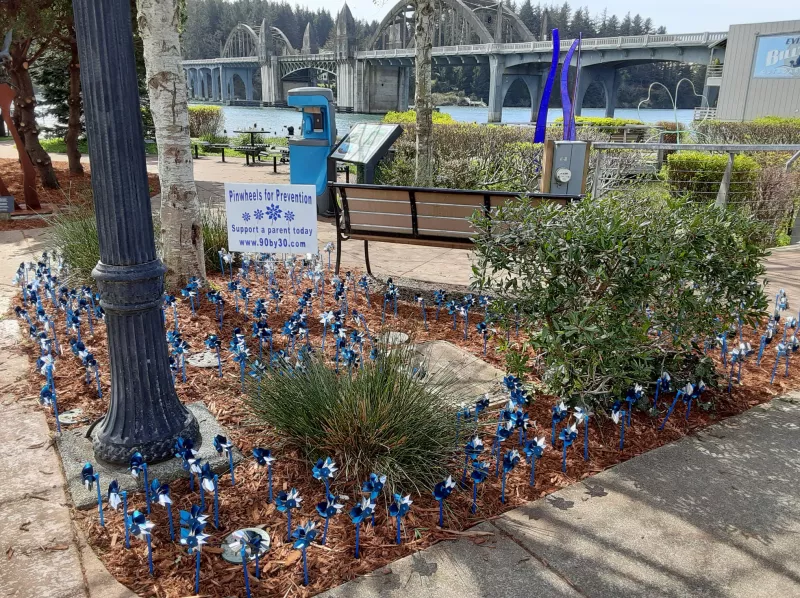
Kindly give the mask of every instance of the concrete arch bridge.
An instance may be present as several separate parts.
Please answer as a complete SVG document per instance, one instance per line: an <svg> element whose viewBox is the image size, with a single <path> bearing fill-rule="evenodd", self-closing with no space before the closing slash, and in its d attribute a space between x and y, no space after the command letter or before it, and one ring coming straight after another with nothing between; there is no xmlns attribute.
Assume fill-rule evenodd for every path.
<svg viewBox="0 0 800 598"><path fill-rule="evenodd" d="M319 51L309 23L306 29L302 48L294 49L282 31L262 21L261 26L237 25L228 37L219 58L183 61L191 98L219 102L237 101L233 85L238 77L244 85L244 101L255 102L253 83L256 73L260 73L262 105L284 105L289 88L312 84L329 84L335 87L338 109L375 113L407 109L415 51L413 33L414 5L406 0L401 0L390 10L369 42L367 50L358 51L356 41L356 24L346 3L337 16L331 46ZM538 106L551 59L552 41L537 41L515 13L502 2L487 0L438 0L434 17L434 64L452 66L488 64L490 69L489 122L501 122L503 101L508 90L517 79L528 87L534 109ZM583 39L581 61L582 67L576 111L580 114L583 97L591 84L600 84L605 92L606 114L613 115L619 83L618 70L631 65L668 61L707 65L717 60L723 63L727 32L629 36ZM562 40L560 46L562 61L573 40ZM719 85L720 75L715 67L714 76L708 78L707 85Z"/></svg>

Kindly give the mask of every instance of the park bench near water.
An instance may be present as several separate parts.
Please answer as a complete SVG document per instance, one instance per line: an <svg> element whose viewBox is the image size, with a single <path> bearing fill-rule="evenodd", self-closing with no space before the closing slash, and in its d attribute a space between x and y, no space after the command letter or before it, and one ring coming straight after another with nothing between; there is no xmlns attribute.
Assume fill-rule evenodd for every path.
<svg viewBox="0 0 800 598"><path fill-rule="evenodd" d="M335 193L334 204L337 243L336 250L336 273L340 267L342 242L351 239L364 241L365 264L368 273L372 274L369 256L369 241L374 241L449 248L471 248L474 230L468 218L477 210L482 210L488 215L495 208L512 199L519 197L520 193L482 190L461 190L434 188L381 186L364 184L330 183L331 192ZM525 194L537 201L551 201L564 205L580 199L580 197L539 193Z"/></svg>

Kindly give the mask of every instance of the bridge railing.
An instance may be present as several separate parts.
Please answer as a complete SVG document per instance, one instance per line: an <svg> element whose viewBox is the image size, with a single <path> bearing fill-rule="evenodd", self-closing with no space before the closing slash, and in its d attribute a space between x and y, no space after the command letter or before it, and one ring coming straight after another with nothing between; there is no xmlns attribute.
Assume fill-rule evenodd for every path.
<svg viewBox="0 0 800 598"><path fill-rule="evenodd" d="M691 34L651 34L635 36L621 36L605 38L588 38L582 40L582 49L587 50L624 47L628 48L643 47L667 47L684 45L707 45L726 38L728 32L704 32ZM552 41L534 41L530 42L498 44L479 44L435 47L432 51L433 55L452 54L478 54L501 53L548 52L552 50ZM404 57L411 57L416 52L412 49L372 50L357 52L357 58ZM568 50L574 40L568 39L560 41L560 50Z"/></svg>

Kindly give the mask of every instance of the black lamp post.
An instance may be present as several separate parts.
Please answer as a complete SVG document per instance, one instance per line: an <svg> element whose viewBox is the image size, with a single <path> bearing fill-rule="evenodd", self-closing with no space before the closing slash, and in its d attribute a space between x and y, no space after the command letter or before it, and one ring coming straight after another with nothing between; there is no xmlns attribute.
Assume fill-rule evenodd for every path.
<svg viewBox="0 0 800 598"><path fill-rule="evenodd" d="M127 463L134 452L140 451L148 463L172 457L174 443L179 436L194 440L200 435L197 420L177 399L169 369L168 354L161 312L164 268L156 253L149 193L133 43L129 0L74 0L73 5L81 68L81 80L91 163L92 182L101 258L93 273L100 289L101 303L106 313L112 384L109 410L94 432L93 445L96 458L113 463Z"/></svg>

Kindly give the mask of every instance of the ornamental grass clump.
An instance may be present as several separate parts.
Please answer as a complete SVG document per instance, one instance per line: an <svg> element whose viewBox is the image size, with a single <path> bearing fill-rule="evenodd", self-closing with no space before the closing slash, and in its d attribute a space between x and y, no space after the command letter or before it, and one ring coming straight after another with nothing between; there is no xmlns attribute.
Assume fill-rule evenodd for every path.
<svg viewBox="0 0 800 598"><path fill-rule="evenodd" d="M248 382L246 403L254 416L313 461L330 457L339 465L338 479L354 482L368 478L372 471L386 476L389 493L400 487L425 491L447 476L447 465L458 450L456 431L457 378L454 371L437 363L435 375L427 375L428 366L412 346L387 350L379 346L375 359L364 359L361 367L353 368L351 376L345 367L338 372L318 356L311 358L299 369L285 364L270 368L259 379Z"/></svg>

